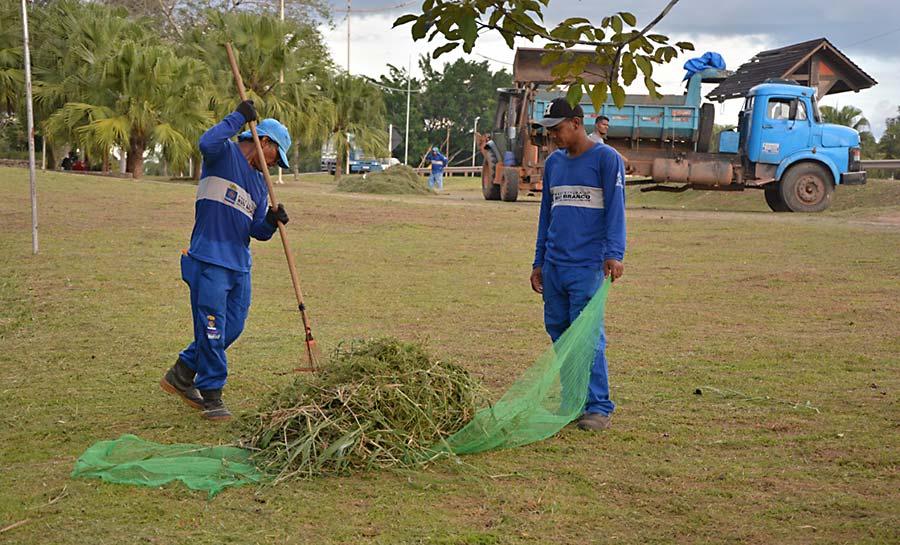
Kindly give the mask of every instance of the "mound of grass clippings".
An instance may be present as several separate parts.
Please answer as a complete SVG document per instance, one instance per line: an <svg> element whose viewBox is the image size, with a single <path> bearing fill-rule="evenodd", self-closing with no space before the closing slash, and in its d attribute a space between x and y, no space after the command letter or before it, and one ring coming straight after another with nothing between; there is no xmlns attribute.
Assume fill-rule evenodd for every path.
<svg viewBox="0 0 900 545"><path fill-rule="evenodd" d="M296 379L291 386L273 395L268 405L246 419L245 447L258 450L254 457L259 468L275 476L275 483L291 478L354 472L378 468L415 466L426 462L430 447L462 428L474 416L482 391L481 386L461 367L450 362L434 359L419 346L390 338L354 342L348 347L339 347L318 373Z"/></svg>
<svg viewBox="0 0 900 545"><path fill-rule="evenodd" d="M384 194L430 194L434 192L427 186L427 180L417 174L411 167L404 165L395 165L384 170L366 174L365 177L358 175L342 177L336 187L338 191L363 193Z"/></svg>

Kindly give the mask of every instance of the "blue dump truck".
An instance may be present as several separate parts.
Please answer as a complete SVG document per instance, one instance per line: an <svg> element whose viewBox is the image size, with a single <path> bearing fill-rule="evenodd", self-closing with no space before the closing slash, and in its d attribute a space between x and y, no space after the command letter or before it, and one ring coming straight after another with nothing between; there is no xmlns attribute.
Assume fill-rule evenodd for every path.
<svg viewBox="0 0 900 545"><path fill-rule="evenodd" d="M598 114L611 119L606 142L625 157L630 184L645 184L643 191L655 190L681 192L690 189L737 191L760 189L767 203L773 211L819 212L829 207L837 184L864 184L867 177L860 164L859 134L851 128L823 123L814 89L789 82L768 82L753 87L746 97L736 128L713 135L715 106L701 103L701 83L722 81L729 73L709 68L690 77L684 95L667 95L658 100L644 95L628 95L621 109L608 100L596 113L587 95L582 102L589 130ZM498 109L493 130L483 143L482 189L485 199L515 201L519 192L540 192L543 161L553 146L541 129L533 129L530 121L541 119L549 102L562 94L541 91L539 85L550 83L549 67L539 67L539 60L521 60L517 51L516 64L525 63L530 81L516 80L516 88L499 89Z"/></svg>

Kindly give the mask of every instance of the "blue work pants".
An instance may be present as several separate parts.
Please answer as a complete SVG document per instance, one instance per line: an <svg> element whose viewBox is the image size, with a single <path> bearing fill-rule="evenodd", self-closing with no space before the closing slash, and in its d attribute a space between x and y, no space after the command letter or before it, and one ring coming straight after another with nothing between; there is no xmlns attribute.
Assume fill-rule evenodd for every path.
<svg viewBox="0 0 900 545"><path fill-rule="evenodd" d="M429 175L428 185L430 189L436 184L439 190L442 190L443 186L442 177L443 179L443 171L438 171L432 170L430 177Z"/></svg>
<svg viewBox="0 0 900 545"><path fill-rule="evenodd" d="M542 268L544 311L545 327L554 343L575 320L604 282L603 265L583 267L575 267L561 266L545 263ZM599 340L592 365L586 405L583 411L590 413L611 414L615 406L609 397L608 365L605 356L606 338L601 322Z"/></svg>
<svg viewBox="0 0 900 545"><path fill-rule="evenodd" d="M197 260L187 254L181 257L182 278L189 286L194 329L194 341L178 357L196 372L195 387L200 390L219 390L225 385L228 372L225 350L242 334L249 308L251 296L250 272L240 272Z"/></svg>

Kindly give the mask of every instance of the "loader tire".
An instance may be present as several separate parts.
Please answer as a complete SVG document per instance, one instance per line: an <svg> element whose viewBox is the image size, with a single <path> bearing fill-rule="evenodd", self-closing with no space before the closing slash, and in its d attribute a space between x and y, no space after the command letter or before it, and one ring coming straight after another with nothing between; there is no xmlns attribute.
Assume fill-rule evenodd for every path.
<svg viewBox="0 0 900 545"><path fill-rule="evenodd" d="M518 196L519 182L519 174L517 170L513 169L505 169L502 184L500 188L500 197L505 202L515 202Z"/></svg>
<svg viewBox="0 0 900 545"><path fill-rule="evenodd" d="M495 162L490 155L484 159L485 160L482 167L482 185L483 195L486 200L499 200L501 196L501 189L499 185L493 183L495 171Z"/></svg>

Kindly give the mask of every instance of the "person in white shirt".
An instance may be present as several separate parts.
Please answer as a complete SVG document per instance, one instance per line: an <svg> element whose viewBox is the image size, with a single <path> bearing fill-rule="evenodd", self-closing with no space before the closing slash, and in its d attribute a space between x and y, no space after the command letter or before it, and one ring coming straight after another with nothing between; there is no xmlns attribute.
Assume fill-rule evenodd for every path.
<svg viewBox="0 0 900 545"><path fill-rule="evenodd" d="M609 122L609 118L600 114L596 119L593 132L589 135L591 140L598 143L604 143L608 132Z"/></svg>

